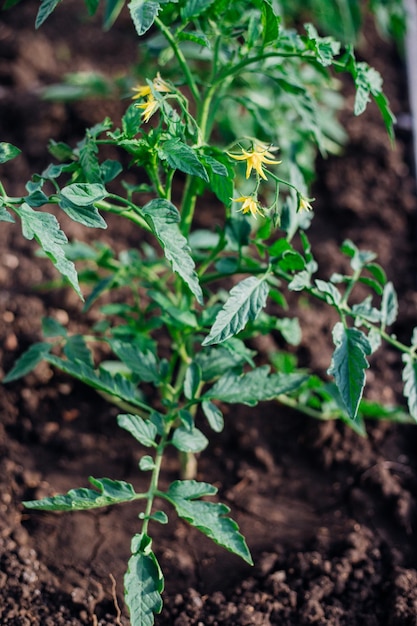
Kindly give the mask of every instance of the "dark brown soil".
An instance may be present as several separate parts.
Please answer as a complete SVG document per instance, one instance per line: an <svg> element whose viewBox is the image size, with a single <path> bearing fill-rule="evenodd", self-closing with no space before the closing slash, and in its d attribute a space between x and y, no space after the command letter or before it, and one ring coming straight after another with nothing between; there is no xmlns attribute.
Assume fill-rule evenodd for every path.
<svg viewBox="0 0 417 626"><path fill-rule="evenodd" d="M166 577L165 607L157 622L160 626L379 625L417 625L417 550L415 545L417 484L416 427L371 422L366 440L338 423L317 423L272 403L254 408L230 408L225 433L216 436L199 461L199 478L217 485L220 499L229 504L250 546L256 565L251 568L172 517L171 524L154 528L154 547ZM66 514L27 513L20 501L85 485L88 474L127 480L142 488L136 465L141 452L127 434L114 427L116 412L90 390L43 365L20 382L0 388L0 623L9 626L112 625L128 623L122 599L122 580L132 536L138 529L137 510L128 506L95 512ZM82 136L83 129L109 115L119 115L124 105L109 101L69 105L44 103L38 97L39 86L58 80L64 70L99 69L116 74L135 59L137 40L127 15L107 34L102 34L98 22L86 23L66 1L39 32L32 30L37 4L29 2L2 14L0 24L0 139L18 145L25 155L3 166L1 178L11 196L23 193L22 183L47 163L46 144L50 136L73 143ZM347 238L376 251L389 276L397 286L402 304L396 334L407 342L413 328L416 308L415 273L416 197L409 166L410 136L399 127L396 148L392 150L375 107L359 119L346 112L342 116L351 140L343 156L320 164L320 183L315 190L316 214L310 234L315 254L328 276L343 263L337 247ZM54 275L49 265L33 258L33 247L19 235L15 226L3 223L0 230L0 374L8 370L17 356L40 336L40 317L51 314L75 326L80 320L79 305L74 294L61 291L50 294L33 288ZM319 373L325 373L331 357L331 321L325 308L305 304L299 309L304 335L299 358ZM386 89L396 115L407 114L403 68L391 45L378 39L370 30L363 53L384 74ZM373 357L367 395L389 404L400 400L401 383L398 357L386 348ZM132 234L114 220L104 236L118 244L131 245ZM177 477L176 458L169 458L162 477L166 484ZM73 234L80 237L85 234L73 227ZM123 614L119 619L116 598Z"/></svg>

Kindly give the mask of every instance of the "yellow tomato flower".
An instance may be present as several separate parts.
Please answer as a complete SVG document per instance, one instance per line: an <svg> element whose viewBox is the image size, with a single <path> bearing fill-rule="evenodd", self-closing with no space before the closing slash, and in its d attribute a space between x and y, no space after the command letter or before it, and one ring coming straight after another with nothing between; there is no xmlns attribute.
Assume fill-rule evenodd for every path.
<svg viewBox="0 0 417 626"><path fill-rule="evenodd" d="M299 196L299 203L298 210L299 212L306 211L312 211L313 209L312 204L311 206L310 200L312 201L314 199L310 199L303 196Z"/></svg>
<svg viewBox="0 0 417 626"><path fill-rule="evenodd" d="M167 93L171 92L171 88L167 82L163 80L158 72L156 77L152 81L154 90L161 93ZM150 85L146 85L144 86L140 86L133 88L133 91L137 93L133 96L133 100L134 99L146 98L152 95L152 91Z"/></svg>
<svg viewBox="0 0 417 626"><path fill-rule="evenodd" d="M137 108L144 109L141 116L143 120L146 124L153 115L159 108L159 102L153 97L152 93L146 100L145 102L136 105Z"/></svg>
<svg viewBox="0 0 417 626"><path fill-rule="evenodd" d="M246 161L246 178L249 178L253 168L261 178L266 180L267 178L263 169L263 164L278 164L282 161L275 160L273 155L265 144L256 141L253 147L250 151L242 149L242 154L238 154L226 153L232 158L239 161Z"/></svg>
<svg viewBox="0 0 417 626"><path fill-rule="evenodd" d="M258 214L264 217L264 215L258 201L252 196L243 196L232 200L236 202L242 203L242 207L238 210L244 214L250 213L256 220Z"/></svg>

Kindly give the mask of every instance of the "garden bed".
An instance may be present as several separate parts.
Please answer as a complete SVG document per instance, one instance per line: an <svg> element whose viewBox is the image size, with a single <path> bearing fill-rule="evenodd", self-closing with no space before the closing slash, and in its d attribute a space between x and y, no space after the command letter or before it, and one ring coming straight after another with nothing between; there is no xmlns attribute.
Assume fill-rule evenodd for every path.
<svg viewBox="0 0 417 626"><path fill-rule="evenodd" d="M199 457L198 478L218 486L220 499L229 505L253 554L255 565L252 569L178 520L154 530L154 547L166 577L165 605L157 624L180 626L223 624L230 626L303 625L417 625L417 555L413 535L416 524L417 464L415 455L417 431L414 426L374 422L368 424L368 438L361 438L340 423L313 421L272 403L252 409L240 406L226 413L226 428ZM102 624L127 624L121 581L138 521L134 505L92 512L63 514L25 512L20 502L85 484L87 475L110 476L144 488L136 474L141 450L115 424L116 411L89 389L43 365L20 382L3 387L0 396L0 622L6 626ZM40 86L59 80L66 69L97 69L117 74L132 60L137 40L128 16L122 16L110 33L102 36L98 20L82 25L71 3L63 3L37 34L32 30L37 6L30 2L3 14L0 21L0 138L19 146L25 156L3 166L2 178L10 194L23 193L22 182L47 164L46 144L50 137L75 143L86 127L123 111L124 104L110 101L67 104L42 102L37 95ZM342 156L319 163L320 178L314 191L316 213L309 234L318 263L330 273L341 270L340 244L348 237L360 247L374 250L398 292L402 308L394 332L407 343L414 325L417 302L415 276L416 199L410 159L412 148L408 131L398 126L396 147L392 150L377 109L373 106L360 118L345 110L342 117L351 140ZM20 237L12 225L2 223L0 235L0 371L6 372L21 352L40 337L40 319L52 314L75 330L83 324L76 295L66 291L50 293L32 289L55 276L49 265L32 259L34 247ZM328 309L306 301L298 308L304 336L298 351L301 363L324 375L333 352ZM404 72L393 46L380 40L370 25L361 48L365 59L383 73L386 92L400 121L408 110ZM368 376L367 397L391 404L401 400L400 359L387 348L372 356L372 370ZM135 232L112 219L104 237L119 246L134 246ZM166 485L178 476L175 456L164 467L163 480ZM68 233L81 239L85 230L68 224Z"/></svg>

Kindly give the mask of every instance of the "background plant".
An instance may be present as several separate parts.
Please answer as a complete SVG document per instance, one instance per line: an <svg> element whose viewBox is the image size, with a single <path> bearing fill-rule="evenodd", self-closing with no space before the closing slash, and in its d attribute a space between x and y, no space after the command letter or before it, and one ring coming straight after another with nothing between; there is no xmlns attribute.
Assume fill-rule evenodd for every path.
<svg viewBox="0 0 417 626"><path fill-rule="evenodd" d="M330 37L320 37L313 25L306 25L301 35L285 28L275 3L261 1L228 3L222 0L155 2L140 0L128 5L138 34L147 40L149 76L131 92L134 97L118 128L109 118L89 129L76 146L51 141L49 148L55 162L27 182L25 197L10 197L1 186L0 220L7 222L21 220L23 236L36 242L85 302L84 310L100 305L100 297L128 288L132 294L123 301L101 306L102 318L86 335L74 335L52 318L43 320L44 340L24 352L4 381L9 382L25 374L43 360L90 385L122 409L117 423L152 453L143 455L138 468L149 475L148 491L137 493L131 484L106 478L90 478L91 488L72 489L68 494L25 503L34 509L77 510L142 500L141 525L132 542L132 553L125 579L125 596L133 624L152 624L162 605L163 577L152 548L151 522L167 523L158 501L168 501L180 516L220 544L251 563L250 551L225 505L202 499L216 494L214 486L195 480L195 455L209 444L200 427L202 417L216 433L223 429L222 405L276 400L326 420L339 417L364 434L363 417L375 415L375 407L361 400L369 356L384 339L403 352L405 389L411 415L416 419L416 332L408 348L386 330L397 318L396 292L371 252L358 250L352 242L345 242L341 251L350 259L351 273L330 276L328 281L314 277L319 270L305 232L312 217L309 184L313 175L315 151L333 149L341 137L338 124L327 116L329 96L337 83L332 70L350 73L356 86L355 114L363 111L371 97L377 102L392 137L393 117L381 89L381 76ZM334 377L334 385L297 369L294 360L284 354L258 355L251 340L261 333L280 332L289 344L296 345L300 339L298 319L285 317L285 289L318 298L333 307L341 317L333 332L335 350L329 371ZM142 236L137 248L117 254L98 240L92 247L75 241L70 244L47 205L57 205L71 218L89 228L106 229L105 213L113 213L132 222ZM162 492L158 479L167 446L174 446L182 457L182 478ZM42 2L36 23L39 27L58 3ZM104 21L108 27L123 4L106 4ZM378 408L379 416L407 420L403 411ZM17 157L19 149L2 143L1 161ZM124 178L127 169L137 173L138 184L128 184ZM357 303L357 285L368 287L369 295ZM110 147L115 151L112 160L101 156ZM274 309L266 309L268 298L276 303ZM108 355L101 363L97 355L104 352ZM337 110L338 98L329 107ZM98 7L88 3L91 13Z"/></svg>

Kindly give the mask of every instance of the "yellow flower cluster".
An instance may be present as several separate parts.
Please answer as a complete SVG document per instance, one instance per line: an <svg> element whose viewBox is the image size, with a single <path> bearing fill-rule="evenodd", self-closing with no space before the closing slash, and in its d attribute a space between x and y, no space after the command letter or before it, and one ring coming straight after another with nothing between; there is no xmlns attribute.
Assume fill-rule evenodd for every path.
<svg viewBox="0 0 417 626"><path fill-rule="evenodd" d="M252 196L243 196L233 200L236 202L242 203L242 207L238 210L244 214L250 213L256 220L258 214L264 217L264 215L260 206L259 201Z"/></svg>
<svg viewBox="0 0 417 626"><path fill-rule="evenodd" d="M249 178L253 169L262 179L266 180L267 178L263 168L263 164L278 164L282 161L275 160L274 155L270 152L271 148L262 142L256 141L251 150L242 149L240 154L226 153L232 158L238 161L246 161L246 178Z"/></svg>
<svg viewBox="0 0 417 626"><path fill-rule="evenodd" d="M136 93L133 97L134 100L139 99L144 99L144 102L137 104L137 108L143 109L142 119L146 124L149 120L159 108L160 104L158 100L155 97L149 84L145 86L139 86L132 89ZM168 83L162 79L159 72L152 82L154 90L160 93L170 93L171 89Z"/></svg>

